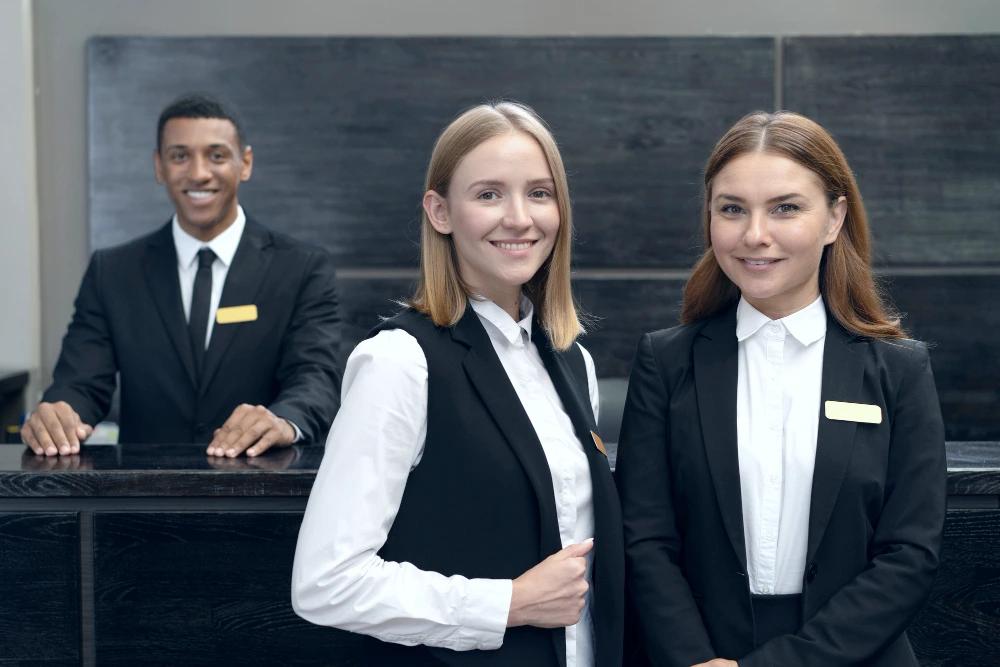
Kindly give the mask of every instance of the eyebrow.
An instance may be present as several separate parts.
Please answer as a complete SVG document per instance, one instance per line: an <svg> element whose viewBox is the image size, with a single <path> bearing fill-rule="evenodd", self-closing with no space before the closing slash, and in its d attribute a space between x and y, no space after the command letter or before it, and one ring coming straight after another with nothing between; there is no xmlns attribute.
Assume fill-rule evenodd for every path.
<svg viewBox="0 0 1000 667"><path fill-rule="evenodd" d="M764 203L774 203L785 200L796 198L804 198L804 196L795 192L785 194L770 198ZM741 203L746 201L742 198L737 196L724 193L721 193L713 198L713 201L720 199Z"/></svg>
<svg viewBox="0 0 1000 667"><path fill-rule="evenodd" d="M215 150L220 149L233 150L228 144L224 143L215 143L207 146L207 150ZM172 144L165 147L164 150L181 149L189 150L193 147L185 144Z"/></svg>
<svg viewBox="0 0 1000 667"><path fill-rule="evenodd" d="M468 186L467 191L469 191L481 187L500 187L504 185L504 182L497 180L483 179L474 182ZM528 187L536 187L540 185L545 185L554 186L554 180L550 178L543 178L539 179L533 179L527 182Z"/></svg>

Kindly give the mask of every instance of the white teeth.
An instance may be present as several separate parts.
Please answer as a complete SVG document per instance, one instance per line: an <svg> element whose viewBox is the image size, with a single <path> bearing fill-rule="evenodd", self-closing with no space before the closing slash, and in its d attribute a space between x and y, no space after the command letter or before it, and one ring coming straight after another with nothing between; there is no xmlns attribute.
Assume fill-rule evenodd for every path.
<svg viewBox="0 0 1000 667"><path fill-rule="evenodd" d="M509 242L493 242L493 244L499 248L512 251L529 249L533 242L529 241L527 242L519 242L515 243Z"/></svg>
<svg viewBox="0 0 1000 667"><path fill-rule="evenodd" d="M195 199L202 199L206 198L211 197L214 193L210 191L190 190L186 192L188 196Z"/></svg>
<svg viewBox="0 0 1000 667"><path fill-rule="evenodd" d="M771 263L776 260L761 259L763 260L743 259L746 263L752 266L761 266L766 265Z"/></svg>

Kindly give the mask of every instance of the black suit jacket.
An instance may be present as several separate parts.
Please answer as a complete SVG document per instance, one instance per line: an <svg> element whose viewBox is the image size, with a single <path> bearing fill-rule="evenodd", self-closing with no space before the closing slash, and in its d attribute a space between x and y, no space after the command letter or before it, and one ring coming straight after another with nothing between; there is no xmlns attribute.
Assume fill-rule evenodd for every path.
<svg viewBox="0 0 1000 667"><path fill-rule="evenodd" d="M332 260L327 253L272 232L249 218L224 284L219 307L255 304L259 312L257 321L214 325L201 382L196 383L193 359L180 293L176 253L170 225L123 245L94 252L75 301L75 308L54 373L54 381L42 400L68 402L86 423L95 424L107 414L118 374L121 381L120 442L207 442L240 403L261 404L298 426L307 442L323 439L339 404L340 374L338 363L339 330Z"/></svg>
<svg viewBox="0 0 1000 667"><path fill-rule="evenodd" d="M736 431L737 347L734 308L712 319L645 335L640 342L629 387L616 470L622 500L629 586L645 648L653 664L687 666L716 657L737 659L742 667L762 665L848 665L917 666L904 631L928 594L938 562L945 510L946 474L942 420L925 345L910 340L880 341L853 336L829 315L823 362L822 402L829 400L879 405L884 416L881 425L829 420L820 412L802 599L803 625L796 634L778 637L755 648L742 519Z"/></svg>

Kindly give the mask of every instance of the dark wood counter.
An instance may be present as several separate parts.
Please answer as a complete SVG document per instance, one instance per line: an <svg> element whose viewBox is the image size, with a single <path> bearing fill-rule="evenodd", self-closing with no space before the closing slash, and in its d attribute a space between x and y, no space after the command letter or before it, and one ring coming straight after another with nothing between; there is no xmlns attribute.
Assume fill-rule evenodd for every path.
<svg viewBox="0 0 1000 667"><path fill-rule="evenodd" d="M139 664L321 664L360 665L336 634L297 619L289 601L291 564L300 520L323 449L319 447L294 447L269 453L259 459L213 460L205 456L203 445L86 446L78 457L38 458L19 445L0 445L0 664L132 665ZM949 507L942 567L930 601L911 628L911 637L924 665L1000 665L1000 442L948 443Z"/></svg>

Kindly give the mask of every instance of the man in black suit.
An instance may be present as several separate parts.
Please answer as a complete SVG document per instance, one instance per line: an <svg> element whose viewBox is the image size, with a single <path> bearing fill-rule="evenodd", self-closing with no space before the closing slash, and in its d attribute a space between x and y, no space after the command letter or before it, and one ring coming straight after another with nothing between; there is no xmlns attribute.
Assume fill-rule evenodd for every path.
<svg viewBox="0 0 1000 667"><path fill-rule="evenodd" d="M207 454L217 456L259 455L271 447L323 439L339 404L340 373L337 361L339 331L332 261L327 253L268 230L245 215L237 200L238 185L251 177L253 154L235 117L213 99L195 96L178 99L160 114L154 164L157 181L164 185L175 207L175 217L159 230L123 245L94 252L79 293L50 388L21 431L24 442L38 455L76 454L95 423L107 414L118 373L121 380L120 442L208 442Z"/></svg>

